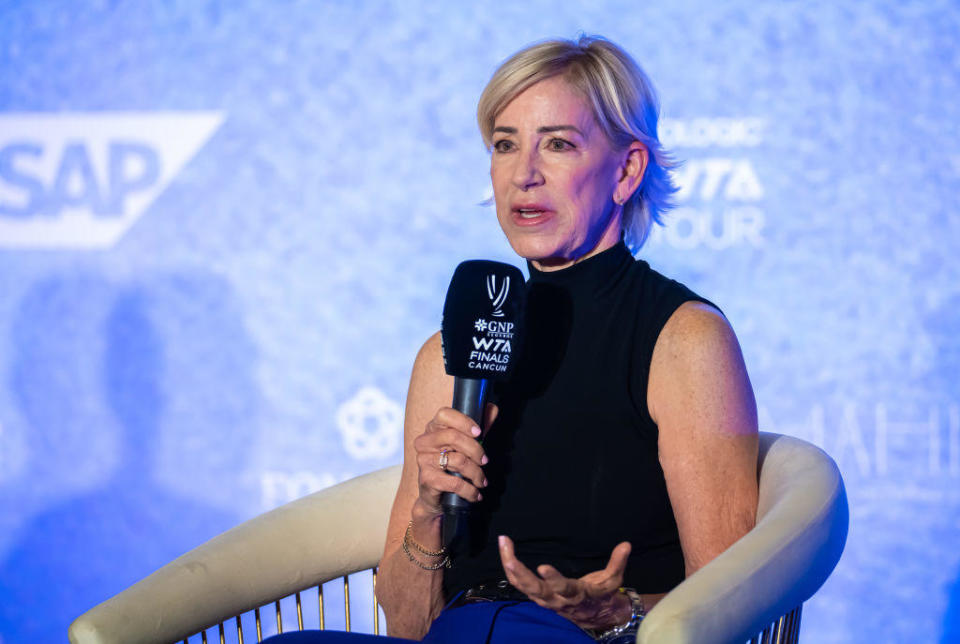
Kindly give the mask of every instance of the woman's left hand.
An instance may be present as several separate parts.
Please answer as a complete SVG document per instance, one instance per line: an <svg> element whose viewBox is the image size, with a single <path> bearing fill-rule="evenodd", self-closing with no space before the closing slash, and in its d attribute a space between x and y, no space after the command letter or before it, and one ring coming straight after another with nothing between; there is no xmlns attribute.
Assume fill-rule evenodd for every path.
<svg viewBox="0 0 960 644"><path fill-rule="evenodd" d="M617 590L622 586L623 576L631 546L629 542L622 542L615 547L605 568L574 579L565 577L551 565L542 565L537 568L537 575L516 558L512 540L505 536L499 536L499 551L503 567L509 582L539 605L552 610L585 629L605 629L627 622L632 612L630 598Z"/></svg>

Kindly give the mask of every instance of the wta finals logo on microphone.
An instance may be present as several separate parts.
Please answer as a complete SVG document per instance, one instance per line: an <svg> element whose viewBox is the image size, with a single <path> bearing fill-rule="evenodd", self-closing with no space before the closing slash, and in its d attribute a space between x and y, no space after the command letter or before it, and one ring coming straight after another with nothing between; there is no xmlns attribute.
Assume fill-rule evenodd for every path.
<svg viewBox="0 0 960 644"><path fill-rule="evenodd" d="M510 280L510 276L505 276L502 281L499 291L496 288L496 274L489 274L486 283L488 296L492 302L493 308L492 316L497 317L503 317L504 314L501 308L509 293Z"/></svg>
<svg viewBox="0 0 960 644"><path fill-rule="evenodd" d="M511 357L515 323L506 321L488 321L479 317L474 324L474 330L482 334L479 338L476 334L472 336L473 349L470 353L470 368L505 373ZM492 317L504 317L502 307L508 296L510 287L510 276L502 277L500 289L496 289L496 274L489 274L486 281L487 293L493 307Z"/></svg>
<svg viewBox="0 0 960 644"><path fill-rule="evenodd" d="M499 379L508 377L514 363L517 350L519 325L521 324L525 290L523 276L517 268L507 264L480 260L469 260L457 266L445 303L442 330L445 363L449 374L464 378Z"/></svg>

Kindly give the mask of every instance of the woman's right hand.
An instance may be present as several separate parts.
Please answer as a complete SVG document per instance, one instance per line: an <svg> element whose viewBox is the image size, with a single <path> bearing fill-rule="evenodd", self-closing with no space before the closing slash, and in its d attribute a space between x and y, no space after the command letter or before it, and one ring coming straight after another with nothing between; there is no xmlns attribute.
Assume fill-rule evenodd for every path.
<svg viewBox="0 0 960 644"><path fill-rule="evenodd" d="M427 424L425 430L414 442L419 470L419 495L417 502L426 513L434 515L442 514L440 499L443 492L452 492L470 502L476 502L482 498L481 490L488 485L482 467L489 461L478 439L483 432L471 418L456 410L446 407L439 410ZM487 405L488 427L496 413L496 406ZM444 449L447 453L446 470L441 467L441 453ZM458 472L463 478L452 475Z"/></svg>

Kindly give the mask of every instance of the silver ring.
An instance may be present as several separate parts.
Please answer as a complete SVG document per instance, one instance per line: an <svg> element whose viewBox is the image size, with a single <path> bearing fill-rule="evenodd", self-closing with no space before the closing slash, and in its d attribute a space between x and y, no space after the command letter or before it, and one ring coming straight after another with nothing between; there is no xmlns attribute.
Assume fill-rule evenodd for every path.
<svg viewBox="0 0 960 644"><path fill-rule="evenodd" d="M448 458L448 454L449 450L445 448L440 451L439 462L439 466L443 471L447 471Z"/></svg>

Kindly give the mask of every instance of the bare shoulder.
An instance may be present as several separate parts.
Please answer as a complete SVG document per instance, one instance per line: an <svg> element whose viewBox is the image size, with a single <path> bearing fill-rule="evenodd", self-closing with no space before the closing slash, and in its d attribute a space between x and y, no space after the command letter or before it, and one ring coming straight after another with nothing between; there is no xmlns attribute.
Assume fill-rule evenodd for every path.
<svg viewBox="0 0 960 644"><path fill-rule="evenodd" d="M440 333L438 332L430 336L421 347L414 362L407 393L404 423L405 470L410 474L416 466L413 441L425 431L427 424L440 408L449 406L453 392L453 377L447 375L444 366Z"/></svg>
<svg viewBox="0 0 960 644"><path fill-rule="evenodd" d="M692 358L703 352L718 348L718 344L737 343L732 327L720 311L714 307L700 301L687 301L682 304L670 317L664 326L655 345L654 357L658 357Z"/></svg>
<svg viewBox="0 0 960 644"><path fill-rule="evenodd" d="M725 412L738 416L750 411L754 404L752 391L738 340L729 322L718 309L702 302L688 301L678 307L665 324L655 344L651 362L648 386L648 406L651 416L658 425L672 415L682 413L687 417L700 411ZM738 413L729 407L731 402L737 403ZM736 420L741 423L747 419L741 417ZM716 419L709 425L716 426Z"/></svg>
<svg viewBox="0 0 960 644"><path fill-rule="evenodd" d="M431 418L439 407L449 403L452 396L453 378L445 373L440 332L436 332L425 341L417 354L412 371L407 402L407 416L421 416L427 407ZM423 430L423 426L412 426L408 421L407 430Z"/></svg>
<svg viewBox="0 0 960 644"><path fill-rule="evenodd" d="M415 366L420 365L424 368L431 366L436 367L439 360L439 367L442 367L442 345L441 332L437 331L428 337L418 352L417 357L415 362Z"/></svg>
<svg viewBox="0 0 960 644"><path fill-rule="evenodd" d="M442 340L440 331L437 331L427 338L420 350L418 357L422 356L434 358L439 358L442 362Z"/></svg>

